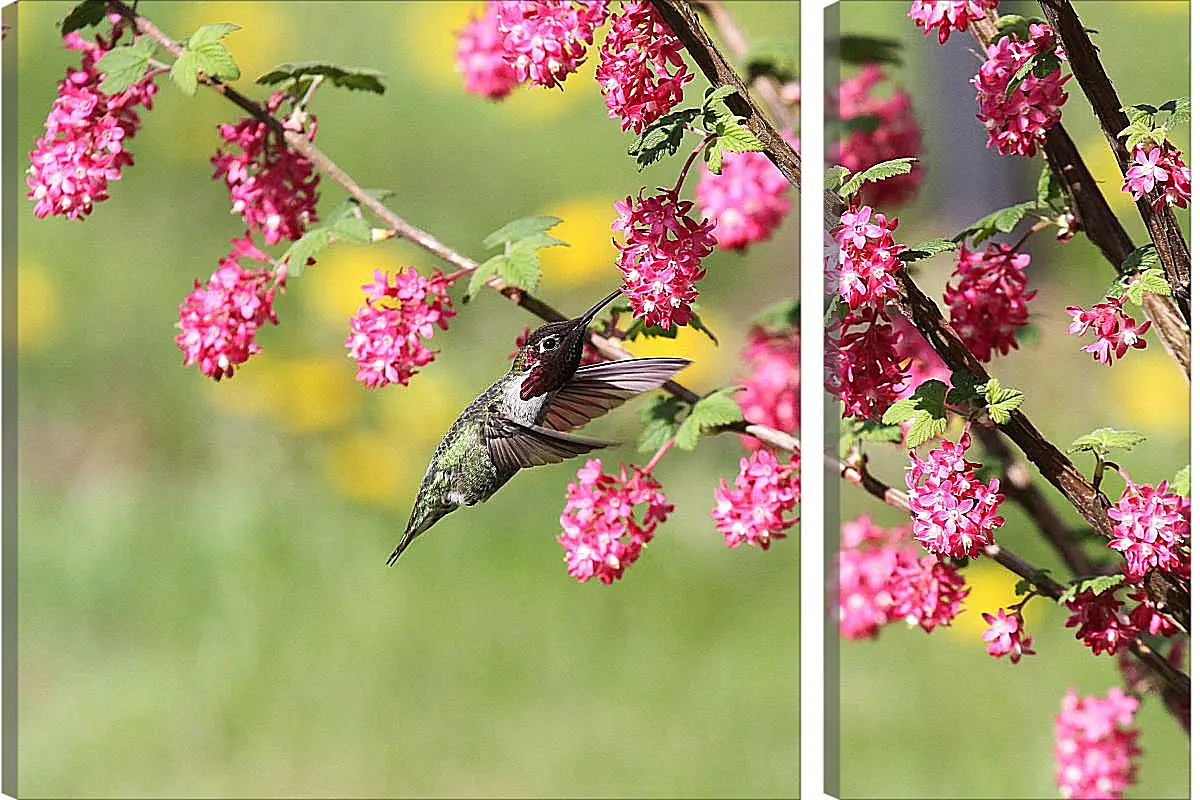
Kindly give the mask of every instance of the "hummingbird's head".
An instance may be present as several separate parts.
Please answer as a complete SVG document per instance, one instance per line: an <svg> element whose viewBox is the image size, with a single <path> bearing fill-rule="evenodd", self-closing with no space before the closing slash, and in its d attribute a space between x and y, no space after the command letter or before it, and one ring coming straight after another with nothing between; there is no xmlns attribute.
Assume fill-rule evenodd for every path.
<svg viewBox="0 0 1200 800"><path fill-rule="evenodd" d="M619 290L613 292L576 319L550 322L531 333L514 360L514 370L522 372L529 370L530 374L524 379L519 396L525 401L558 389L569 381L577 369L581 360L584 342L589 332L589 323L594 316L620 294Z"/></svg>

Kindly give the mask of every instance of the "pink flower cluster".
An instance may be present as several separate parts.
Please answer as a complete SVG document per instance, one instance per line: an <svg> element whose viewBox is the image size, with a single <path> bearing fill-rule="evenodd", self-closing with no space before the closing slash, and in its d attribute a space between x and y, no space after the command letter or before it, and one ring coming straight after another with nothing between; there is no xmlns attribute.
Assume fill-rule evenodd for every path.
<svg viewBox="0 0 1200 800"><path fill-rule="evenodd" d="M800 424L799 414L800 346L799 330L793 327L790 331L768 332L756 325L750 332L748 342L742 353L742 361L750 371L750 376L738 382L747 388L735 396L747 421L768 426L786 432L798 432ZM762 443L754 437L743 437L743 442L749 447L758 447Z"/></svg>
<svg viewBox="0 0 1200 800"><path fill-rule="evenodd" d="M141 125L136 107L152 108L152 99L157 90L153 77L144 77L119 94L109 95L101 91L102 75L96 68L95 63L115 46L127 26L117 23L108 39L98 35L95 42L87 42L75 31L64 36L65 48L81 51L81 63L78 69L68 69L66 78L59 82L57 96L46 119L44 132L29 155L31 164L27 172L28 198L34 202L34 216L60 215L72 219L85 219L93 210L94 204L108 199L108 181L120 179L124 166L132 165L133 159L126 147Z"/></svg>
<svg viewBox="0 0 1200 800"><path fill-rule="evenodd" d="M613 16L611 27L599 51L599 65L595 74L611 118L620 119L621 130L639 133L682 100L683 86L694 77L688 72L681 54L684 45L663 22L657 10L646 0L621 4L621 13Z"/></svg>
<svg viewBox="0 0 1200 800"><path fill-rule="evenodd" d="M457 33L456 58L458 71L463 75L466 91L497 100L506 97L519 83L515 70L506 58L503 46L504 38L499 29L499 20L495 0L489 0L481 18L472 16L462 30Z"/></svg>
<svg viewBox="0 0 1200 800"><path fill-rule="evenodd" d="M873 90L885 77L879 65L871 63L865 65L859 74L841 82L838 89L838 116L844 122L869 122L868 126L853 129L838 142L830 143L829 161L845 166L854 174L880 162L901 157L920 157L922 150L921 131L914 114L909 93L899 89L887 97L874 97ZM918 163L909 173L864 185L858 194L861 201L872 206L903 202L911 198L919 187L923 173Z"/></svg>
<svg viewBox="0 0 1200 800"><path fill-rule="evenodd" d="M1085 696L1081 698L1073 687L1064 697L1055 721L1056 782L1063 798L1119 799L1136 778L1136 766L1132 760L1142 752L1137 743L1139 732L1132 726L1140 700L1113 687L1106 697Z"/></svg>
<svg viewBox="0 0 1200 800"><path fill-rule="evenodd" d="M510 64L519 83L528 83L555 88L586 59L586 46L592 42L595 30L606 21L607 13L606 3L601 0L502 0L495 3L498 30L503 39L504 58Z"/></svg>
<svg viewBox="0 0 1200 800"><path fill-rule="evenodd" d="M889 220L881 213L873 213L871 206L851 207L840 217L840 224L834 227L830 232L838 247L836 265L828 263L826 279L831 289L841 295L852 311L866 305L881 309L887 300L897 298L899 288L894 276L903 265L896 255L904 249L893 242L892 233L898 225L898 219Z"/></svg>
<svg viewBox="0 0 1200 800"><path fill-rule="evenodd" d="M362 286L368 298L350 320L351 331L345 342L350 357L356 360L358 367L356 379L372 389L394 383L406 386L418 369L434 360L435 352L430 350L423 340L431 339L435 325L446 331L449 319L455 315L445 276L437 269L428 279L409 266L408 271L398 271L392 278L387 271L375 270L373 282Z"/></svg>
<svg viewBox="0 0 1200 800"><path fill-rule="evenodd" d="M1062 76L1060 66L1042 79L1030 72L1010 96L1006 96L1008 84L1019 68L1040 52L1053 51L1062 58L1061 50L1057 50L1054 34L1050 26L1035 23L1029 27L1030 39L1022 42L1013 35L1006 35L987 48L987 59L971 83L976 87L980 111L977 118L984 123L988 133L987 147L996 148L1001 155L1033 156L1045 138L1047 130L1058 124L1067 95L1062 88L1070 76Z"/></svg>
<svg viewBox="0 0 1200 800"><path fill-rule="evenodd" d="M300 238L307 224L316 220L317 186L319 178L310 162L294 151L264 123L252 117L247 117L235 124L222 123L218 128L225 145L211 160L215 168L213 178L223 178L229 189L233 211L241 215L250 230L262 232L266 244L274 244L282 239L295 240ZM265 105L265 110L273 116L288 95L276 91ZM300 120L289 118L283 121L284 128L302 130ZM307 137L312 140L316 132L315 117L310 117L313 124L308 128Z"/></svg>
<svg viewBox="0 0 1200 800"><path fill-rule="evenodd" d="M724 535L726 547L732 548L744 543L758 546L765 551L769 548L773 539L784 538L786 529L799 522L799 516L787 518L783 514L794 510L799 502L799 453L795 451L787 462L779 462L773 452L761 447L747 457L741 458L739 472L733 487L728 486L723 477L715 491L716 504L711 513L717 528Z"/></svg>
<svg viewBox="0 0 1200 800"><path fill-rule="evenodd" d="M1140 631L1144 631L1152 636L1172 637L1180 630L1170 618L1162 613L1162 608L1149 594L1141 590L1130 591L1128 599L1134 605L1130 615L1130 623Z"/></svg>
<svg viewBox="0 0 1200 800"><path fill-rule="evenodd" d="M1169 145L1162 147L1155 146L1147 151L1147 145L1138 143L1132 154L1133 165L1126 172L1122 190L1131 193L1135 202L1145 196L1151 196L1151 207L1160 210L1170 204L1185 209L1190 199L1190 170L1183 161L1181 152Z"/></svg>
<svg viewBox="0 0 1200 800"><path fill-rule="evenodd" d="M907 15L922 29L926 37L935 27L938 32L938 42L943 45L949 37L952 30L966 31L970 22L983 20L987 16L986 11L997 8L999 0L914 0Z"/></svg>
<svg viewBox="0 0 1200 800"><path fill-rule="evenodd" d="M792 207L786 195L789 182L775 165L761 152L724 152L722 159L722 171L718 175L705 170L698 181L696 193L700 211L704 218L715 221L714 235L720 248L743 250L746 246L769 238ZM799 150L798 138L786 130L783 136L794 149Z"/></svg>
<svg viewBox="0 0 1200 800"><path fill-rule="evenodd" d="M843 319L833 321L826 331L826 363L825 388L832 394L839 397L844 403L843 416L879 419L890 405L900 397L909 380L901 368L897 334L886 313L868 307L857 311L850 311Z"/></svg>
<svg viewBox="0 0 1200 800"><path fill-rule="evenodd" d="M1003 355L1018 347L1014 333L1028 322L1027 302L1035 297L1036 291L1026 292L1028 278L1024 270L1030 262L1030 255L1018 252L1009 245L989 243L984 253L971 253L964 244L960 250L957 268L945 287L944 299L949 307L951 322L965 344L980 361L988 362L994 350Z"/></svg>
<svg viewBox="0 0 1200 800"><path fill-rule="evenodd" d="M1117 586L1096 595L1092 589L1086 589L1064 603L1071 613L1065 622L1066 627L1080 627L1074 636L1090 648L1096 656L1105 651L1111 655L1128 646L1138 634L1138 630L1133 624L1122 603L1116 596Z"/></svg>
<svg viewBox="0 0 1200 800"><path fill-rule="evenodd" d="M640 192L636 203L630 196L614 204L618 215L611 228L623 236L624 244L616 243L620 252L616 264L624 276L623 290L631 302L634 316L663 329L687 324L692 317L691 304L697 298L696 283L706 275L700 264L701 259L711 253L716 243L711 222L706 219L698 221L689 215L694 203L680 200L675 190L664 190L661 194L644 199Z"/></svg>
<svg viewBox="0 0 1200 800"><path fill-rule="evenodd" d="M567 488L566 503L560 518L562 532L556 539L564 547L568 573L582 582L595 578L607 585L622 577L625 568L637 560L644 545L652 539L655 528L674 508L661 491L661 486L647 470L634 466L630 472L623 463L618 476L604 475L600 459L590 459L577 473L578 483L571 482ZM633 507L646 504L639 521Z"/></svg>
<svg viewBox="0 0 1200 800"><path fill-rule="evenodd" d="M1125 298L1107 297L1105 301L1085 311L1079 306L1067 306L1066 311L1073 319L1067 329L1068 334L1086 335L1090 329L1098 337L1096 341L1079 349L1092 353L1094 359L1103 364L1111 365L1126 354L1129 348L1146 349L1147 343L1142 337L1150 327L1149 319L1138 325L1123 309Z"/></svg>
<svg viewBox="0 0 1200 800"><path fill-rule="evenodd" d="M910 543L910 530L906 525L886 530L873 524L865 513L859 519L844 523L839 558L839 632L845 639L853 640L874 637L886 623L903 620L930 633L938 625L948 626L961 609L962 603L969 591L955 567L932 555L922 555Z"/></svg>
<svg viewBox="0 0 1200 800"><path fill-rule="evenodd" d="M1005 496L998 491L1000 481L993 477L986 486L975 477L974 469L982 465L968 460L965 454L971 445L970 435L965 430L958 443L943 440L940 447L931 449L927 459L921 459L912 450L906 478L913 518L913 531L916 538L932 553L958 559L978 557L982 547L994 543L993 530L1004 524L1004 518L997 515L996 511Z"/></svg>
<svg viewBox="0 0 1200 800"><path fill-rule="evenodd" d="M985 612L981 615L989 627L982 635L982 640L988 643L987 653L999 660L1008 654L1013 664L1017 664L1022 656L1037 654L1031 649L1032 638L1026 635L1023 626L1023 618L1019 608L1014 614L1009 614L1002 608L994 615Z"/></svg>
<svg viewBox="0 0 1200 800"><path fill-rule="evenodd" d="M1122 552L1126 558L1125 572L1131 579L1140 580L1153 567L1177 574L1187 566L1187 557L1181 550L1190 542L1190 499L1168 491L1168 483L1164 480L1156 487L1149 484L1127 484L1115 507L1108 509L1108 516L1114 521L1113 536L1108 545L1112 549Z"/></svg>
<svg viewBox="0 0 1200 800"><path fill-rule="evenodd" d="M246 270L237 261L242 257L269 264L270 258L252 245L248 234L244 239L233 239L234 250L220 261L220 265L203 287L197 279L194 289L179 308L178 334L174 340L185 355L184 366L197 364L205 375L219 381L223 377L233 377L236 368L262 349L255 339L258 329L268 322L279 324L272 304L277 290L284 288L287 268Z"/></svg>

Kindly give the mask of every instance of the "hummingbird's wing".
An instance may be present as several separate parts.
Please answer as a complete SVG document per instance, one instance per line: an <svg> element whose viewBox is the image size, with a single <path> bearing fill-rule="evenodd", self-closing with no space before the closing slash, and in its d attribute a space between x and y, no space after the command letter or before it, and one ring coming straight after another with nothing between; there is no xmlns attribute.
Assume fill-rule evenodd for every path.
<svg viewBox="0 0 1200 800"><path fill-rule="evenodd" d="M500 473L513 473L522 468L561 462L565 459L615 444L611 442L558 432L539 426L527 426L507 418L498 416L488 419L484 426L489 456Z"/></svg>
<svg viewBox="0 0 1200 800"><path fill-rule="evenodd" d="M681 358L637 358L582 366L578 368L570 381L552 397L544 423L546 427L556 431L568 431L578 427L616 407L634 395L659 387L692 362Z"/></svg>

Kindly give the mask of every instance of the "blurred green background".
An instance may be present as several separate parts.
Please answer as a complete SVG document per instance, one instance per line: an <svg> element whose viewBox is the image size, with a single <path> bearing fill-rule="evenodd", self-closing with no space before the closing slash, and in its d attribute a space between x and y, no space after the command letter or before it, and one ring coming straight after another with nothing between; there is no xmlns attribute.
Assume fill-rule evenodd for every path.
<svg viewBox="0 0 1200 800"><path fill-rule="evenodd" d="M1065 610L1037 600L1026 606L1025 615L1037 654L1015 665L986 656L980 614L1014 602L1015 576L982 558L964 571L972 592L954 626L928 634L901 624L887 627L877 641L842 642L839 655L840 786L843 797L1059 797L1054 781L1054 716L1068 687L1099 695L1121 682L1114 659L1094 656L1064 628ZM1149 439L1132 453L1117 458L1137 481L1152 483L1171 478L1189 459L1189 389L1184 377L1149 334L1150 346L1108 369L1077 349L1086 342L1064 333L1069 319L1063 307L1097 303L1115 273L1082 234L1060 246L1047 231L1031 241L1030 287L1039 293L1029 305L1034 334L1021 340L1020 349L986 365L1003 384L1026 390L1025 412L1049 439L1064 448L1076 437L1102 426L1141 430ZM983 149L987 134L971 108L953 104L954 90L975 96L968 82L981 60L960 56L961 74L941 75L935 32L928 40L906 16L910 1L838 3L841 32L892 37L902 42L903 67L888 70L898 85L910 93L923 132L925 184L913 204L886 210L901 220L895 240L906 244L955 234L987 211L1033 197L1040 161L1001 157ZM1100 55L1123 103L1153 102L1189 95L1187 2L1074 3L1100 49ZM1150 696L1137 715L1141 746L1139 780L1127 797L1182 797L1188 794L1189 740L1155 695ZM1063 121L1136 244L1149 241L1133 203L1120 191L1121 175L1078 84L1071 80ZM996 541L1062 578L1066 570L1036 534L1024 513L1010 503L1001 511L1008 521ZM846 521L866 512L884 527L903 523L906 515L848 486L841 487L841 518ZM916 279L938 302L955 261L951 253L921 263ZM878 446L870 449L872 473L903 491L904 457ZM1017 174L1017 192L963 177L990 160ZM1038 476L1039 485L1069 521L1079 522L1069 505ZM969 34L954 32L944 49L979 52ZM1036 4L1005 2L999 12L1041 16ZM1190 164L1188 128L1171 134ZM1102 487L1116 498L1124 483L1110 472ZM1191 210L1176 213L1187 237ZM1077 454L1075 463L1088 475L1093 465Z"/></svg>
<svg viewBox="0 0 1200 800"><path fill-rule="evenodd" d="M433 344L441 354L406 387L370 393L357 384L343 345L348 321L374 268L441 266L405 243L331 248L276 303L281 324L261 331L262 354L220 385L183 366L173 339L178 305L244 230L208 160L218 149L217 125L242 113L210 91L189 99L165 79L130 148L136 160L87 222L33 218L31 202L6 212L19 215L19 789L21 797L318 796L797 796L799 789L799 612L797 536L770 549L727 551L708 517L718 476L735 477L742 446L732 435L707 440L693 454L670 453L655 472L677 509L624 579L610 588L569 578L556 537L565 487L583 461L525 472L485 506L449 516L390 570L385 569L433 447L457 412L504 369L516 335L537 321L492 293L465 307ZM176 40L207 23L230 21L243 27L226 39L244 74L235 86L259 100L268 94L252 80L280 62L319 59L386 72L385 97L324 89L317 95L318 145L364 186L392 188L399 215L479 260L483 236L513 218L549 212L567 220L553 232L573 245L548 252L541 296L568 314L579 312L618 282L610 231L614 199L675 180L682 158L639 175L625 152L631 138L608 118L594 81L595 54L563 92L521 89L499 105L466 94L454 69L454 33L482 3L148 3L140 9ZM692 333L638 350L695 358L680 380L701 393L734 380L747 321L761 308L796 291L799 226L794 212L771 241L743 256L717 252L708 261L699 310L722 341L719 349ZM24 2L4 10L20 59L20 115L4 141L26 158L74 53L62 50L56 28L71 2ZM733 10L752 38L790 36L799 26L798 5L748 2ZM632 446L639 429L635 401L588 431L630 443L604 454L605 469L646 461ZM333 209L343 195L325 181L320 210ZM704 90L702 76L689 87L690 102Z"/></svg>

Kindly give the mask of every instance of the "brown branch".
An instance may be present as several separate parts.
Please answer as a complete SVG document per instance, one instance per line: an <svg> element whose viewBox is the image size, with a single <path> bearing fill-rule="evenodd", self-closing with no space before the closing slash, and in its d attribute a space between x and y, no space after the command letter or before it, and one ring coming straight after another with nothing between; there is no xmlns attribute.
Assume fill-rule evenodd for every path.
<svg viewBox="0 0 1200 800"><path fill-rule="evenodd" d="M1039 593L1057 602L1066 590L1063 586L1049 577L1045 571L1039 570L1019 556L993 543L983 548L984 555L1030 583ZM826 455L826 468L837 473L850 484L858 486L888 504L911 513L911 507L906 495L869 474L864 466L856 466ZM1190 677L1176 668L1140 636L1129 645L1129 650L1164 681L1163 694L1170 690L1190 697Z"/></svg>
<svg viewBox="0 0 1200 800"><path fill-rule="evenodd" d="M699 18L686 0L650 0L665 23L683 43L695 62L713 86L729 86L735 89L735 93L725 98L725 102L732 112L747 119L747 127L763 145L765 155L775 164L794 187L800 189L800 156L782 137L775 125L765 116L754 100L741 76L729 63L722 52L717 49L701 24Z"/></svg>
<svg viewBox="0 0 1200 800"><path fill-rule="evenodd" d="M1067 0L1041 0L1041 5L1066 54L1076 80L1087 98L1115 157L1122 175L1129 169L1130 154L1118 134L1130 123L1114 88L1099 58L1098 49L1091 41L1071 3ZM1190 317L1190 256L1176 217L1169 206L1154 210L1149 199L1142 197L1136 205L1162 262L1175 301L1184 318Z"/></svg>
<svg viewBox="0 0 1200 800"><path fill-rule="evenodd" d="M283 137L289 146L313 163L317 169L346 190L348 194L383 221L393 233L410 241L457 268L470 271L478 268L478 263L443 243L432 235L410 224L363 188L300 132L285 129L281 122L266 112L262 107L220 80L200 74L200 82L222 95ZM507 284L496 275L487 280L486 285L545 321L564 320L566 316L529 292ZM147 19L120 0L110 0L110 6L132 22L141 33L150 37L177 59L184 49ZM772 446L799 451L799 442L796 437L764 425L741 423L727 429L752 436ZM611 361L632 358L615 337L605 337L593 332L592 340L597 349ZM695 392L674 381L668 381L662 388L690 405L694 405L700 398Z"/></svg>

